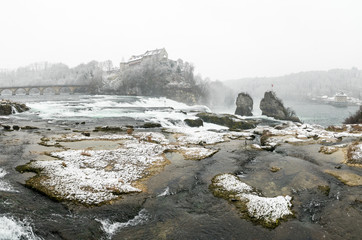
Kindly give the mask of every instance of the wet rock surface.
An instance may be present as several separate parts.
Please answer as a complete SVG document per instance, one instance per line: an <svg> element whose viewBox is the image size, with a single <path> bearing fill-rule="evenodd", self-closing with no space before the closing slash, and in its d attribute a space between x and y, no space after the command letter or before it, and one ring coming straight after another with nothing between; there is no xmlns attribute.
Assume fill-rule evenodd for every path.
<svg viewBox="0 0 362 240"><path fill-rule="evenodd" d="M347 157L346 163L353 166L362 167L362 144L360 141L356 141L348 146L347 151L346 157Z"/></svg>
<svg viewBox="0 0 362 240"><path fill-rule="evenodd" d="M247 116L252 116L253 104L253 100L248 93L239 93L237 99L236 98L236 103L237 109L236 107L235 113L236 115Z"/></svg>
<svg viewBox="0 0 362 240"><path fill-rule="evenodd" d="M163 131L159 129L135 129L130 135L126 131L128 127L115 122L108 126L118 126L122 131L104 131L92 132L97 124L88 123L79 125L24 121L20 120L6 120L3 125L20 126L20 131L10 131L0 130L1 167L8 172L0 180L10 184L14 192L2 191L0 198L0 214L11 214L18 219L31 219L31 225L36 235L45 239L100 239L104 238L121 239L238 239L242 236L247 239L358 239L362 233L359 223L362 221L361 186L349 186L325 171L328 170L362 176L362 168L346 165L344 151L361 137L361 133L357 131L350 133L348 126L345 131L328 131L314 126L290 124L275 127L263 126L235 133L212 131L203 132L197 128L190 128L190 132ZM73 149L86 160L100 150L123 148L129 137L136 138L135 144L164 144L164 140L158 133L164 135L167 140L181 143L175 151L164 152L165 156L170 162L151 176L142 182L142 192L123 194L111 203L91 208L72 202L55 202L45 195L25 187L26 181L37 175L37 167L30 173L23 169L23 174L16 171L16 167L25 165L33 160L38 162L55 161L59 164L59 168L70 168L71 161L64 158L56 159L49 154L56 153L58 157ZM227 199L215 197L210 187L215 176L230 173L239 181L251 186L258 197L290 196L292 205L290 209L294 216L288 215L285 221L279 221L277 227L271 230L255 224L260 222L245 218L245 213L250 218L246 202L233 197ZM329 155L319 152L322 146L331 146L340 149ZM262 147L260 141L265 130L270 131ZM22 131L22 126L29 125L38 128L31 131ZM274 151L264 151L263 146L274 146ZM103 168L107 171L114 167L113 163ZM251 145L258 145L261 149L253 149ZM88 136L81 133L93 132ZM195 160L195 153L200 159ZM39 145L42 141L48 144ZM243 202L238 209L238 203Z"/></svg>
<svg viewBox="0 0 362 240"><path fill-rule="evenodd" d="M245 120L239 119L232 115L228 114L224 114L206 113L200 113L196 115L196 116L203 120L205 122L216 124L227 127L232 130L243 129L250 129L255 127L256 125L256 121L252 120Z"/></svg>
<svg viewBox="0 0 362 240"><path fill-rule="evenodd" d="M293 215L291 210L292 205L290 196L264 197L250 186L239 180L239 178L232 174L222 174L214 177L210 186L211 190L215 196L223 198L233 203L241 212L245 214L246 218L267 228L274 228L278 226L281 220Z"/></svg>
<svg viewBox="0 0 362 240"><path fill-rule="evenodd" d="M203 121L199 118L197 119L185 119L184 121L188 126L193 127L199 127L203 126Z"/></svg>

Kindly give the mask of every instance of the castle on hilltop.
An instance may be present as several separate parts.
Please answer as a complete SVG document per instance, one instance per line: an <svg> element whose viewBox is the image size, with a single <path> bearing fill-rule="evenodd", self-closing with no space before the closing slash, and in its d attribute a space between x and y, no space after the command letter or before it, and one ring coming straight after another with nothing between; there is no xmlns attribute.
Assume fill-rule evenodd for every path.
<svg viewBox="0 0 362 240"><path fill-rule="evenodd" d="M163 61L168 59L168 54L164 47L160 49L150 50L145 52L144 54L139 55L135 55L131 56L129 60L126 62L121 62L120 65L120 69L122 72L125 68L141 64L144 60L149 59L154 59L158 61Z"/></svg>

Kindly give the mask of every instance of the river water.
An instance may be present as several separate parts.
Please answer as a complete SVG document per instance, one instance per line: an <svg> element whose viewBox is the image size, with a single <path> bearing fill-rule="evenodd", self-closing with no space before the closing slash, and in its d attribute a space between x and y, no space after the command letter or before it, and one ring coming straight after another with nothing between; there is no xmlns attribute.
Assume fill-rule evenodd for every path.
<svg viewBox="0 0 362 240"><path fill-rule="evenodd" d="M332 177L323 173L325 168L333 168L338 163L342 153L334 155L327 161L319 156L317 146L284 147L275 152L257 151L248 151L245 146L253 141L237 140L216 145L219 152L209 158L199 161L186 161L176 154L168 154L169 164L158 174L150 178L147 183L147 192L124 195L122 199L111 204L95 207L87 207L57 202L23 185L25 180L34 174L21 174L15 171L16 166L30 162L40 149L38 142L45 136L67 133L72 130L83 131L92 131L94 127L107 125L114 126L137 125L146 122L159 122L165 127L178 125L184 126L183 120L198 111L211 111L205 106L189 106L163 98L127 97L121 96L45 95L43 96L9 96L5 98L26 103L31 107L31 111L0 119L2 124L40 127L35 131L17 131L9 132L1 131L0 185L0 239L342 239L357 239L362 233L360 222L362 218L361 187L348 188ZM292 195L295 207L296 216L273 230L266 229L243 219L233 205L222 199L214 197L209 190L212 177L221 173L234 173L251 185L261 190L265 195L272 196L284 194ZM294 105L297 113L304 121L326 125L338 123L355 108L341 109L329 109L321 111L322 106L312 106L309 112L306 107ZM319 193L314 187L316 182L320 185L329 185L331 189L328 196ZM269 167L277 165L284 170L277 174L270 173ZM336 111L343 111L343 117L336 118ZM310 158L320 160L318 164L309 161ZM323 120L327 112L330 112L330 118Z"/></svg>

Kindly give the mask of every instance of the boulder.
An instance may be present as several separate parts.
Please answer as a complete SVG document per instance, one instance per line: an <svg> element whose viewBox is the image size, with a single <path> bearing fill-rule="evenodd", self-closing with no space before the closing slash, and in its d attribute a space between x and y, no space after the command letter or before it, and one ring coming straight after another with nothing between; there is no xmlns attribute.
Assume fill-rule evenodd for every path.
<svg viewBox="0 0 362 240"><path fill-rule="evenodd" d="M289 108L285 108L282 102L279 98L277 98L274 92L270 91L269 92L265 92L264 97L261 101L260 104L260 108L262 111L262 115L264 115L275 118L276 119L283 120L287 120L297 122L301 122L299 118L296 116L294 111Z"/></svg>
<svg viewBox="0 0 362 240"><path fill-rule="evenodd" d="M245 129L251 129L256 127L256 121L252 120L242 120L233 115L227 114L204 113L198 113L200 114L195 115L200 118L205 122L212 123L223 126L227 127L232 130Z"/></svg>
<svg viewBox="0 0 362 240"><path fill-rule="evenodd" d="M253 104L253 99L251 98L249 94L242 92L243 93L239 93L236 101L236 105L237 107L235 113L236 115L247 116L252 116Z"/></svg>
<svg viewBox="0 0 362 240"><path fill-rule="evenodd" d="M193 127L198 127L203 126L203 121L199 118L197 119L185 119L184 121L188 126Z"/></svg>
<svg viewBox="0 0 362 240"><path fill-rule="evenodd" d="M144 123L141 127L144 128L159 128L163 126L159 123L149 122Z"/></svg>
<svg viewBox="0 0 362 240"><path fill-rule="evenodd" d="M11 114L23 112L29 110L29 108L24 104L14 102L6 100L1 100L0 103L0 115L11 115Z"/></svg>

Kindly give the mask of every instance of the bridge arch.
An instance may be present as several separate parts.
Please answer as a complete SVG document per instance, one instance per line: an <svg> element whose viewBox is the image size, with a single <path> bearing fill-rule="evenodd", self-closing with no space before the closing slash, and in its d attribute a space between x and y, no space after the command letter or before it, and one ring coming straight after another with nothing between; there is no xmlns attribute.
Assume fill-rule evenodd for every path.
<svg viewBox="0 0 362 240"><path fill-rule="evenodd" d="M33 90L37 90L37 93L41 94L40 93L40 89L37 87L28 87L30 88L26 88L26 95L30 95L30 94Z"/></svg>
<svg viewBox="0 0 362 240"><path fill-rule="evenodd" d="M0 95L5 91L11 91L12 95L16 95L19 91L25 92L26 95L30 95L31 91L35 89L38 90L39 94L42 95L50 89L51 90L53 94L58 95L64 92L71 94L74 94L75 90L80 88L85 89L86 92L90 91L89 90L89 86L85 85L52 85L44 86L39 85L41 86L27 86L7 87L0 87Z"/></svg>
<svg viewBox="0 0 362 240"><path fill-rule="evenodd" d="M26 91L25 88L20 87L18 88L11 88L12 94L13 95L17 95L18 92L19 94L19 90L25 93L26 95Z"/></svg>

